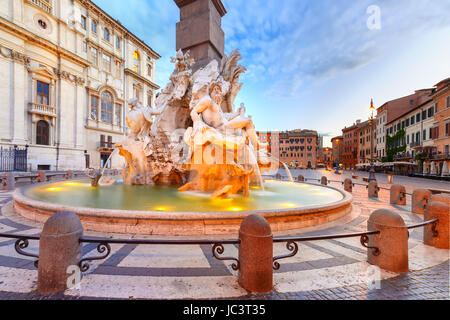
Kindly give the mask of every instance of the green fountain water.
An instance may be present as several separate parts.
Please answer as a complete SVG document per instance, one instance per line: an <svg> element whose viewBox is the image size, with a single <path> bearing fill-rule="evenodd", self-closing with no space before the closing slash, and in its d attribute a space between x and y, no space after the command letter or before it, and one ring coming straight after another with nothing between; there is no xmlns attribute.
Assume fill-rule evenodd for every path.
<svg viewBox="0 0 450 320"><path fill-rule="evenodd" d="M89 179L84 180L56 182L31 188L25 191L25 195L32 199L45 202L80 207L98 208L118 210L185 212L224 212L260 210L274 210L300 208L307 206L328 204L342 200L343 196L339 191L318 185L302 183L283 182L270 180L266 181L264 191L258 187L251 187L250 197L246 198L237 194L229 199L211 199L209 193L195 192L178 192L176 188L153 186L131 186L119 182L113 185L95 188L91 187Z"/></svg>

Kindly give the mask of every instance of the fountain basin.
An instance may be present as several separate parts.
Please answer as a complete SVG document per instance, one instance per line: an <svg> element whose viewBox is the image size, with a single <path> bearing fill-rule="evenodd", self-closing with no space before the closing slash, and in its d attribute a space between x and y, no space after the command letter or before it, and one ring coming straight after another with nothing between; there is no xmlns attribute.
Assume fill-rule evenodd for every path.
<svg viewBox="0 0 450 320"><path fill-rule="evenodd" d="M85 230L104 232L155 235L195 235L236 234L243 219L252 214L259 214L266 218L274 232L290 230L319 225L338 219L351 212L352 194L331 187L305 183L296 183L268 181L266 191L253 190L250 198L235 197L231 199L217 200L210 199L207 195L199 193L181 193L172 189L149 186L136 186L116 185L98 188L90 188L88 180L78 180L53 183L46 183L17 189L13 195L15 212L33 221L44 223L50 216L59 211L70 211L79 216Z"/></svg>

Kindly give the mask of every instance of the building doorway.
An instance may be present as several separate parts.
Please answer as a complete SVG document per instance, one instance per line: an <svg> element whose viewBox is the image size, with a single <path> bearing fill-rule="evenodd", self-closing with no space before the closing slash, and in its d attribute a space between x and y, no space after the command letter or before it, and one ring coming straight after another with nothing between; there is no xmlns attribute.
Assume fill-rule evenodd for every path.
<svg viewBox="0 0 450 320"><path fill-rule="evenodd" d="M102 153L100 156L100 168L104 168L105 167L109 169L111 168L111 160L109 158L111 154L112 153Z"/></svg>

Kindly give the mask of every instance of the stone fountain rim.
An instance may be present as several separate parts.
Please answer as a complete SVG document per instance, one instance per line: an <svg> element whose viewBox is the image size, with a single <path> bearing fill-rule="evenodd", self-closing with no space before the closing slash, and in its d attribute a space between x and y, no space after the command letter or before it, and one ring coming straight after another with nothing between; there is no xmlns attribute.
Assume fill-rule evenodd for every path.
<svg viewBox="0 0 450 320"><path fill-rule="evenodd" d="M170 211L149 211L127 210L81 207L52 203L31 199L25 196L24 192L29 189L34 188L40 185L47 185L54 182L46 182L18 188L14 191L13 196L14 202L37 209L55 212L66 211L72 212L83 217L118 219L132 219L185 221L186 220L221 220L228 219L226 220L242 219L250 215L255 214L261 215L265 218L314 214L328 211L352 204L353 197L350 193L333 187L305 182L300 183L331 189L342 194L343 198L340 200L326 204L306 206L302 207L283 209L259 210L254 210L234 212L226 211L194 212L196 211L188 212L180 211L176 212Z"/></svg>

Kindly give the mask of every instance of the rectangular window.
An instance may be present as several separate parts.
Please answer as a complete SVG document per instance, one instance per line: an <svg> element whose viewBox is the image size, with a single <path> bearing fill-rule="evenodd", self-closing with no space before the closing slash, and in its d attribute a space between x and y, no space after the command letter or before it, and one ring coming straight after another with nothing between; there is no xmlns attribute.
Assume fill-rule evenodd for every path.
<svg viewBox="0 0 450 320"><path fill-rule="evenodd" d="M150 77L152 76L152 67L149 63L147 66L147 76Z"/></svg>
<svg viewBox="0 0 450 320"><path fill-rule="evenodd" d="M87 43L86 42L82 42L82 50L83 52L87 52Z"/></svg>
<svg viewBox="0 0 450 320"><path fill-rule="evenodd" d="M410 142L410 140L409 135L406 136L407 140L407 144L411 143Z"/></svg>
<svg viewBox="0 0 450 320"><path fill-rule="evenodd" d="M416 135L416 143L420 143L420 132L417 132Z"/></svg>
<svg viewBox="0 0 450 320"><path fill-rule="evenodd" d="M91 96L90 116L90 119L95 120L97 120L98 112L98 97L96 96Z"/></svg>
<svg viewBox="0 0 450 320"><path fill-rule="evenodd" d="M412 124L413 126L415 122L415 118L413 115L410 119L411 126Z"/></svg>
<svg viewBox="0 0 450 320"><path fill-rule="evenodd" d="M428 109L428 117L432 117L434 114L434 107L432 107Z"/></svg>
<svg viewBox="0 0 450 320"><path fill-rule="evenodd" d="M103 54L102 56L103 62L103 69L108 72L111 72L111 58L107 55Z"/></svg>
<svg viewBox="0 0 450 320"><path fill-rule="evenodd" d="M423 141L427 140L426 139L426 130L423 130L422 142Z"/></svg>
<svg viewBox="0 0 450 320"><path fill-rule="evenodd" d="M406 119L406 127L408 127L410 123L410 119L408 119L410 118Z"/></svg>
<svg viewBox="0 0 450 320"><path fill-rule="evenodd" d="M91 30L93 33L97 33L97 25L96 21L92 20L91 25Z"/></svg>
<svg viewBox="0 0 450 320"><path fill-rule="evenodd" d="M116 36L116 48L119 49L121 48L121 40L119 36Z"/></svg>
<svg viewBox="0 0 450 320"><path fill-rule="evenodd" d="M422 121L423 121L427 119L427 112L428 111L424 110L422 112Z"/></svg>
<svg viewBox="0 0 450 320"><path fill-rule="evenodd" d="M419 123L420 121L420 114L419 112L416 116L416 122Z"/></svg>
<svg viewBox="0 0 450 320"><path fill-rule="evenodd" d="M121 105L119 104L115 104L115 124L119 126L121 125Z"/></svg>
<svg viewBox="0 0 450 320"><path fill-rule="evenodd" d="M37 102L38 104L49 105L49 84L39 81L37 81Z"/></svg>
<svg viewBox="0 0 450 320"><path fill-rule="evenodd" d="M98 61L97 63L98 57L97 59L98 52L97 54L97 49L96 49L92 47L90 47L89 60L94 66L97 66Z"/></svg>
<svg viewBox="0 0 450 320"><path fill-rule="evenodd" d="M81 26L85 31L87 27L86 21L86 17L82 15L81 16Z"/></svg>
<svg viewBox="0 0 450 320"><path fill-rule="evenodd" d="M450 108L450 96L447 96L446 101L446 108Z"/></svg>
<svg viewBox="0 0 450 320"><path fill-rule="evenodd" d="M137 87L135 87L134 90L134 97L139 99L140 101L140 89Z"/></svg>
<svg viewBox="0 0 450 320"><path fill-rule="evenodd" d="M432 128L432 137L430 138L434 139L438 139L439 137L439 127L436 127Z"/></svg>
<svg viewBox="0 0 450 320"><path fill-rule="evenodd" d="M109 42L110 40L110 34L109 29L105 28L104 29L104 39Z"/></svg>
<svg viewBox="0 0 450 320"><path fill-rule="evenodd" d="M448 123L445 123L445 136L448 136L446 137L450 136L450 122L446 122Z"/></svg>
<svg viewBox="0 0 450 320"><path fill-rule="evenodd" d="M113 124L112 123L112 116L113 112L112 109L112 105L111 101L103 100L103 96L102 98L101 117L101 121L109 123Z"/></svg>

